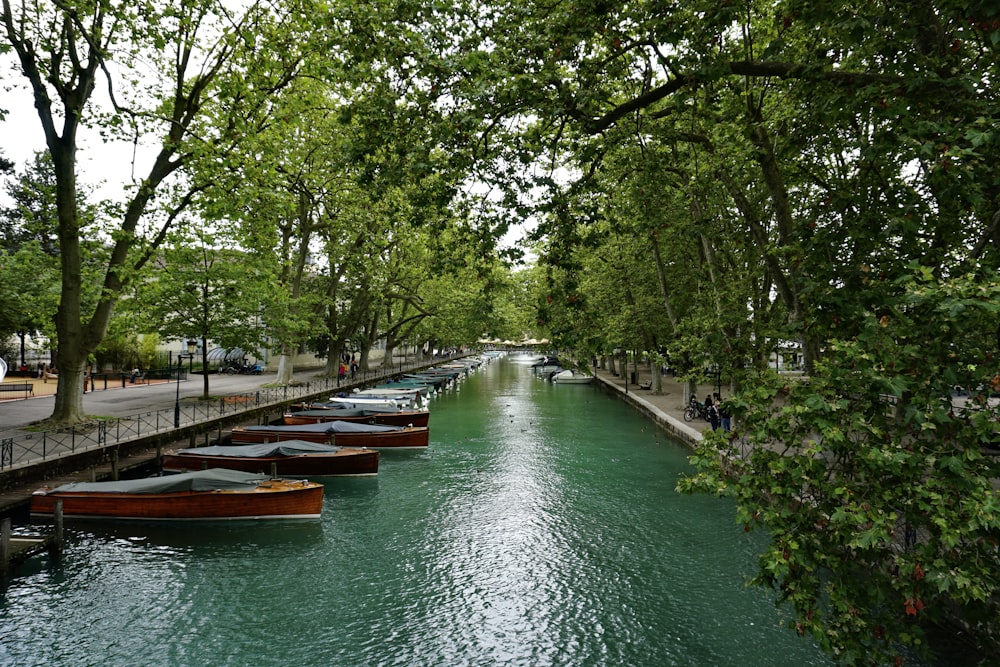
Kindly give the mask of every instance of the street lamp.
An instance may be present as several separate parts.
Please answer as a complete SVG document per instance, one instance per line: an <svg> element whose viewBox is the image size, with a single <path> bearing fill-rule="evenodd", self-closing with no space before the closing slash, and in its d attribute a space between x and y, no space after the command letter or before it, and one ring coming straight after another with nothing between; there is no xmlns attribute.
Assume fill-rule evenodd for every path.
<svg viewBox="0 0 1000 667"><path fill-rule="evenodd" d="M177 360L177 381L174 416L174 427L179 429L180 421L180 410L179 395L180 377L183 370L183 359L193 359L194 355L193 353L179 353Z"/></svg>
<svg viewBox="0 0 1000 667"><path fill-rule="evenodd" d="M715 395L721 395L721 368L719 364L713 364L706 369L706 375L715 379Z"/></svg>

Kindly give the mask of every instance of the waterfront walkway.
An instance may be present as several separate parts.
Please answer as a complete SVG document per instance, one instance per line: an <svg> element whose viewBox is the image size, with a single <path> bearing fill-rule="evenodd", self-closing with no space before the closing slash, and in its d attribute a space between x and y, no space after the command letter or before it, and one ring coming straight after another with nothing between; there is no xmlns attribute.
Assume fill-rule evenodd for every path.
<svg viewBox="0 0 1000 667"><path fill-rule="evenodd" d="M615 375L604 369L597 369L596 379L611 391L615 392L646 415L672 436L686 446L692 447L702 440L702 430L710 427L706 421L700 419L690 422L684 422L683 415L686 405L684 401L684 388L682 383L669 376L661 376L661 393L654 393L650 390L639 388L651 381L651 373L647 370L640 370L635 374L638 384L631 382L631 370L628 379L621 374ZM696 394L700 399L716 390L713 386L699 384Z"/></svg>

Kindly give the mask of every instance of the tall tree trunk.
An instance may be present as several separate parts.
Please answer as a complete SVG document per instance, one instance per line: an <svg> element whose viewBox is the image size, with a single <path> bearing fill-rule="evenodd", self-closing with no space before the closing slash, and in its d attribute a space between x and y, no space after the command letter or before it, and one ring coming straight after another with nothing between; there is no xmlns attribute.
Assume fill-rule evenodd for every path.
<svg viewBox="0 0 1000 667"><path fill-rule="evenodd" d="M293 364L291 351L287 344L283 344L278 358L278 367L276 373L276 383L284 385L290 384L293 380Z"/></svg>

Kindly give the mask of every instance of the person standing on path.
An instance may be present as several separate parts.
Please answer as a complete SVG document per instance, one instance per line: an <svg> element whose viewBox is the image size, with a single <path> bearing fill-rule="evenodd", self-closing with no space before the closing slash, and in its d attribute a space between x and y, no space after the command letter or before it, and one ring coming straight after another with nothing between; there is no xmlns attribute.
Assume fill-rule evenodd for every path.
<svg viewBox="0 0 1000 667"><path fill-rule="evenodd" d="M722 400L720 394L716 392L715 397L715 402L717 406L721 424L721 428L726 432L731 432L731 413L727 402Z"/></svg>
<svg viewBox="0 0 1000 667"><path fill-rule="evenodd" d="M705 404L711 426L713 430L719 430L721 419L718 404L719 394L715 394L715 399L714 403L711 393L706 398Z"/></svg>

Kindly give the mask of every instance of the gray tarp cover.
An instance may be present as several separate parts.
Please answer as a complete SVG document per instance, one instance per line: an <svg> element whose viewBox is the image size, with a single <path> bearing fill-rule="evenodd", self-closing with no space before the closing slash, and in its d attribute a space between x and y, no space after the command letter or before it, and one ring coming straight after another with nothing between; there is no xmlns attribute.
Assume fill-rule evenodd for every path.
<svg viewBox="0 0 1000 667"><path fill-rule="evenodd" d="M158 494L186 491L208 491L221 489L232 490L251 490L269 478L263 475L223 469L210 469L143 479L102 482L86 482L65 484L49 492L98 492L113 493Z"/></svg>
<svg viewBox="0 0 1000 667"><path fill-rule="evenodd" d="M302 425L252 426L242 427L244 431L293 432L344 433L383 432L398 431L405 427L400 426L365 424L339 421L333 421Z"/></svg>
<svg viewBox="0 0 1000 667"><path fill-rule="evenodd" d="M178 454L189 454L209 456L217 456L241 458L258 458L322 453L329 454L339 451L341 447L324 444L298 440L290 440L277 443L243 445L229 446L212 446L179 450Z"/></svg>

